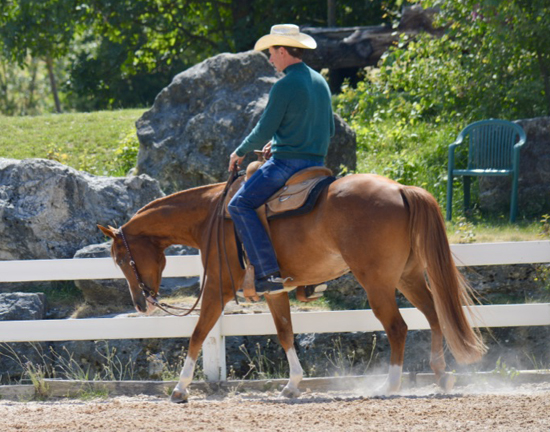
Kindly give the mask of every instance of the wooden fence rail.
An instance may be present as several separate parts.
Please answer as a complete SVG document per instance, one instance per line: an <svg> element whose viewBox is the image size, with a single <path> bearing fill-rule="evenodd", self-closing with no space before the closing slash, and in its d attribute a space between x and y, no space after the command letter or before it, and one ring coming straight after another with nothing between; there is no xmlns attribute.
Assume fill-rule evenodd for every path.
<svg viewBox="0 0 550 432"><path fill-rule="evenodd" d="M22 342L154 338L178 338L190 336L198 319L197 315L185 317L151 317L109 318L0 322L0 342ZM110 258L91 258L87 259L0 261L0 282L48 281L57 280L116 279L125 277ZM232 336L277 334L270 314L223 315L207 338L203 348L203 367L208 380L226 380L225 353L225 337ZM524 263L550 263L550 241L522 242L451 245L457 266L499 265ZM292 313L294 333L331 333L361 331L366 332L384 330L370 309L349 311L298 312ZM550 303L532 304L475 306L472 311L471 321L474 326L494 327L550 325ZM202 269L200 256L169 256L163 277L184 277L201 275ZM429 329L428 323L422 314L415 308L402 308L401 311L409 329Z"/></svg>

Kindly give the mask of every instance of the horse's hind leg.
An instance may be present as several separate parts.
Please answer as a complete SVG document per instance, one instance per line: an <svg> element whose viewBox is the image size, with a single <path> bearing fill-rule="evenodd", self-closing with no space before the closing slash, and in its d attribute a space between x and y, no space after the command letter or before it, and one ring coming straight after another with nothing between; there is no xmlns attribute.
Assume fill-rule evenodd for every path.
<svg viewBox="0 0 550 432"><path fill-rule="evenodd" d="M279 341L285 352L289 363L290 376L287 384L280 394L282 396L291 398L300 396L301 393L297 386L301 381L303 377L303 371L298 358L294 345L294 336L292 326L288 293L285 292L277 295L266 295L265 297L274 320L277 331Z"/></svg>
<svg viewBox="0 0 550 432"><path fill-rule="evenodd" d="M366 291L369 303L375 315L383 325L389 341L391 350L389 371L387 380L381 388L376 392L387 395L396 393L400 390L406 337L407 331L407 326L398 309L395 297L396 281L392 281L374 278L372 271L370 275L362 271L355 271L351 269L357 279Z"/></svg>
<svg viewBox="0 0 550 432"><path fill-rule="evenodd" d="M425 315L431 328L432 335L430 365L436 376L436 380L440 387L446 391L452 390L455 380L454 376L445 372L446 364L444 357L443 340L443 336L435 308L434 302L431 294L427 286L422 269L419 267L406 271L398 285L399 289L411 303Z"/></svg>

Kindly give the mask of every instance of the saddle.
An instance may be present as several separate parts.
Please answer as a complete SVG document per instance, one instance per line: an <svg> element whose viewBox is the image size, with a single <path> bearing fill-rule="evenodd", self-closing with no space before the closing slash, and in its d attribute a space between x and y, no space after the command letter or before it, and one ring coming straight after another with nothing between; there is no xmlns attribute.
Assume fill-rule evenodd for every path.
<svg viewBox="0 0 550 432"><path fill-rule="evenodd" d="M311 167L300 171L289 178L283 187L270 197L266 204L257 209L258 215L267 232L270 233L268 220L305 214L313 210L322 190L335 180L331 170L325 167ZM250 264L245 267L242 253L243 249L237 236L236 237L241 265L246 271L244 280L241 289L238 293L248 300L260 300L255 291L254 280L254 268ZM246 175L236 180L230 188L224 201L224 218L231 218L227 209L229 202L244 182L253 175L262 164L260 160L247 165ZM310 302L322 296L327 286L323 284L316 286L310 286L288 287L288 291L297 289L296 299L305 302Z"/></svg>
<svg viewBox="0 0 550 432"><path fill-rule="evenodd" d="M288 179L284 186L269 198L265 205L258 210L261 219L267 218L267 220L304 214L312 211L323 189L335 180L331 170L325 167L312 167L299 171ZM231 218L227 208L230 201L242 184L246 180L261 166L261 162L254 162L248 165L245 177L242 177L235 181L227 194L224 205L224 214L227 219Z"/></svg>

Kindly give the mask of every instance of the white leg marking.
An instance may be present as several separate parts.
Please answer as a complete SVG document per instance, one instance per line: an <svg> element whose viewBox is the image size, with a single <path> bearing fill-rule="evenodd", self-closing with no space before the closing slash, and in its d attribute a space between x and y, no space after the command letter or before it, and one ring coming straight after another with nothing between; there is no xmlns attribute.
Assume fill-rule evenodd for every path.
<svg viewBox="0 0 550 432"><path fill-rule="evenodd" d="M184 365L181 372L179 381L175 389L175 390L185 394L187 388L192 380L195 367L196 363L195 360L187 356L185 360Z"/></svg>
<svg viewBox="0 0 550 432"><path fill-rule="evenodd" d="M402 370L402 366L396 365L390 365L388 375L386 380L384 384L373 393L376 395L390 395L399 392L401 385Z"/></svg>
<svg viewBox="0 0 550 432"><path fill-rule="evenodd" d="M291 347L286 353L289 364L290 374L289 381L281 393L279 397L298 397L301 393L298 386L301 381L303 377L303 370L300 363L294 347Z"/></svg>
<svg viewBox="0 0 550 432"><path fill-rule="evenodd" d="M401 385L402 369L402 365L398 366L399 365L390 365L389 369L388 378L388 390L391 392L396 392L400 390Z"/></svg>

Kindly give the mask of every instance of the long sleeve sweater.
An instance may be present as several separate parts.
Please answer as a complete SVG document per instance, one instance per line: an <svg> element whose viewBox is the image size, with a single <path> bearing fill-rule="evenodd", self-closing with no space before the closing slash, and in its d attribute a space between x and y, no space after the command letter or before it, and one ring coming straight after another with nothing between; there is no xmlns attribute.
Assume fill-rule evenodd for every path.
<svg viewBox="0 0 550 432"><path fill-rule="evenodd" d="M334 120L332 111L330 90L325 80L321 75L301 62L289 66L284 70L285 76L274 85L270 91L268 103L258 123L236 150L236 154L241 157L250 151L261 149L268 141L272 140L272 154L275 159L306 159L322 162L327 153L330 137L334 135Z"/></svg>

